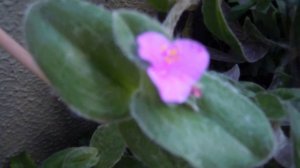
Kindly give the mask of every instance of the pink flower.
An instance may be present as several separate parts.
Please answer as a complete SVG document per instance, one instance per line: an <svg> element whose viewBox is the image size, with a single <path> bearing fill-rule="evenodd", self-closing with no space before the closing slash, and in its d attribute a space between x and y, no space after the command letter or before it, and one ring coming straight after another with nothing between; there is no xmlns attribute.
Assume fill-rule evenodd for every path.
<svg viewBox="0 0 300 168"><path fill-rule="evenodd" d="M208 67L209 63L209 55L207 51L203 45L195 41L188 39L178 39L172 42L162 35L156 32L147 32L138 36L137 40L138 46L138 53L141 58L146 61L150 64L147 70L147 73L154 84L158 90L161 98L165 103L182 103L186 101L190 94L194 85L201 77Z"/></svg>

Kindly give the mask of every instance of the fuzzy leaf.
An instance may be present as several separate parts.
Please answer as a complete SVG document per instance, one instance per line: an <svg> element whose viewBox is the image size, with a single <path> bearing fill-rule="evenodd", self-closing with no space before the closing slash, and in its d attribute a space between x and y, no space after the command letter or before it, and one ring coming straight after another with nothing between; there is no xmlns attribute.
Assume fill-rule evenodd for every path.
<svg viewBox="0 0 300 168"><path fill-rule="evenodd" d="M258 93L264 91L265 89L261 87L261 86L257 84L252 82L248 82L242 81L243 82L239 82L239 84L241 88L245 89L254 93Z"/></svg>
<svg viewBox="0 0 300 168"><path fill-rule="evenodd" d="M271 91L271 92L278 96L282 99L288 101L294 100L296 99L300 99L300 89L298 88L279 88L277 89Z"/></svg>
<svg viewBox="0 0 300 168"><path fill-rule="evenodd" d="M293 149L295 166L296 168L300 167L300 109L295 108L292 104L287 104L289 111L289 117L291 124L291 135L293 143Z"/></svg>
<svg viewBox="0 0 300 168"><path fill-rule="evenodd" d="M169 37L166 32L166 31L159 23L159 22L147 16L137 12L126 10L118 10L113 12L113 31L116 43L121 49L126 56L130 59L134 61L138 58L136 52L136 46L137 48L136 40L136 36L137 36L142 33L149 31L154 31L159 32Z"/></svg>
<svg viewBox="0 0 300 168"><path fill-rule="evenodd" d="M274 147L274 143L271 126L263 112L248 99L240 94L238 90L231 85L214 74L208 73L203 77L201 81L203 96L198 100L199 108L197 112L188 106L182 105L176 105L170 106L163 104L155 94L143 91L137 93L133 99L131 107L132 115L145 134L151 139L173 154L182 157L195 167L200 168L214 167L215 168L253 167L261 163L264 159L268 158ZM151 89L150 86L144 86L145 90Z"/></svg>
<svg viewBox="0 0 300 168"><path fill-rule="evenodd" d="M229 16L228 16L230 20L235 20L237 19L248 11L251 7L255 5L255 0L249 0L247 1L245 2L247 3L240 4L231 8L230 11Z"/></svg>
<svg viewBox="0 0 300 168"><path fill-rule="evenodd" d="M147 0L149 4L150 4L154 7L159 11L167 12L171 6L175 1L173 0Z"/></svg>
<svg viewBox="0 0 300 168"><path fill-rule="evenodd" d="M254 97L257 93L265 91L265 89L261 87L261 86L257 84L252 82L242 81L238 81L234 80L231 78L223 74L217 74L221 79L226 81L227 82L228 82L238 89L241 94L245 96L250 98Z"/></svg>
<svg viewBox="0 0 300 168"><path fill-rule="evenodd" d="M35 59L50 81L62 98L68 105L82 116L98 121L119 119L127 116L128 104L131 94L136 88L138 84L138 71L134 65L123 55L121 51L114 43L111 23L112 19L111 12L101 7L95 6L83 1L74 0L71 2L63 0L41 0L31 7L27 15L25 27L27 44Z"/></svg>
<svg viewBox="0 0 300 168"><path fill-rule="evenodd" d="M245 31L249 33L252 37L258 41L260 41L262 43L266 44L268 46L272 47L276 47L285 48L285 49L289 48L288 45L284 44L285 43L276 42L265 37L258 29L250 20L248 17L247 17L244 22L244 23L243 27Z"/></svg>
<svg viewBox="0 0 300 168"><path fill-rule="evenodd" d="M73 148L69 148L58 152L49 157L48 159L43 162L41 168L90 168L93 166L95 166L98 161L99 157L97 156L99 151L95 148L91 147L75 147Z"/></svg>
<svg viewBox="0 0 300 168"><path fill-rule="evenodd" d="M122 158L114 167L115 168L146 168L143 164L134 158L132 157L130 157L126 156Z"/></svg>
<svg viewBox="0 0 300 168"><path fill-rule="evenodd" d="M11 157L10 163L10 167L13 168L37 168L36 164L34 162L31 158L27 153L24 152L20 154L12 158Z"/></svg>
<svg viewBox="0 0 300 168"><path fill-rule="evenodd" d="M266 12L264 12L260 10L252 10L252 14L254 23L257 27L264 35L270 39L272 39L278 41L280 38L280 32L278 22L277 13L278 15L278 10L272 5L271 5Z"/></svg>
<svg viewBox="0 0 300 168"><path fill-rule="evenodd" d="M168 153L146 137L134 121L130 120L131 121L122 122L119 126L119 127L124 138L128 146L133 153L146 165L151 168L151 167L160 168L187 168L189 167L187 163L183 162L180 158L177 158Z"/></svg>
<svg viewBox="0 0 300 168"><path fill-rule="evenodd" d="M232 62L238 63L247 61L248 62L254 62L264 57L268 50L263 43L258 43L251 39L244 37L249 35L240 32L239 28L233 28L233 26L229 27L229 22L228 24L226 20L224 14L222 10L221 5L223 1L221 0L204 0L202 10L205 24L211 33L215 35L219 39L223 41L231 47L232 51L231 56L233 60Z"/></svg>
<svg viewBox="0 0 300 168"><path fill-rule="evenodd" d="M274 120L279 120L285 117L287 113L286 113L284 105L281 99L273 94L267 92L263 92L255 95L254 99L257 104L265 113L269 119Z"/></svg>
<svg viewBox="0 0 300 168"><path fill-rule="evenodd" d="M99 152L99 160L95 168L111 168L122 156L125 149L125 144L116 124L111 124L107 125L102 125L97 128L92 137L90 141L90 146L93 147L97 148Z"/></svg>
<svg viewBox="0 0 300 168"><path fill-rule="evenodd" d="M263 12L267 12L267 11L271 4L271 0L256 0L257 5L256 3L256 9L259 10Z"/></svg>

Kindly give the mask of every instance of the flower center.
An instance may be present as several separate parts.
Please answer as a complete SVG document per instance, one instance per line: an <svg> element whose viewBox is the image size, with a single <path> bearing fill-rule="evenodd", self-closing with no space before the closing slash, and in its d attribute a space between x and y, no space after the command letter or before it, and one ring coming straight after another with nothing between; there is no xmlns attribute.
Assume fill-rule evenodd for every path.
<svg viewBox="0 0 300 168"><path fill-rule="evenodd" d="M167 48L167 46L163 46L161 47L163 52L164 52L163 57L164 55L164 60L167 64L171 64L179 60L180 57L178 53L178 49L173 47L174 48Z"/></svg>

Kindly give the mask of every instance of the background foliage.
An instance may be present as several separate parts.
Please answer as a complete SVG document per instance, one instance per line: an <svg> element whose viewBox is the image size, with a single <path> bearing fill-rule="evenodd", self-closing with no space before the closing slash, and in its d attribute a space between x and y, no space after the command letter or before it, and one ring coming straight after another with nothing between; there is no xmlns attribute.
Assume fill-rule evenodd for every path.
<svg viewBox="0 0 300 168"><path fill-rule="evenodd" d="M299 167L300 138L299 134L300 106L299 74L300 60L299 43L300 2L295 0L229 0L175 1L149 1L166 19L174 17L176 28L164 26L156 20L144 14L129 10L110 10L81 1L51 0L41 0L31 7L26 18L25 31L29 49L55 89L59 92L63 100L81 116L103 124L94 133L89 144L84 147L75 147L58 152L43 162L41 167L101 167L194 167L204 168L217 167L224 168L257 167ZM205 44L209 50L211 57L210 69L199 82L203 93L202 99L194 99L182 105L170 106L161 102L154 87L145 74L145 63L138 58L136 51L137 45L135 41L136 36L146 31L154 31L162 33L171 39L175 37L191 38ZM11 160L11 167L37 167L25 153ZM183 14L177 20L173 9L184 4Z"/></svg>

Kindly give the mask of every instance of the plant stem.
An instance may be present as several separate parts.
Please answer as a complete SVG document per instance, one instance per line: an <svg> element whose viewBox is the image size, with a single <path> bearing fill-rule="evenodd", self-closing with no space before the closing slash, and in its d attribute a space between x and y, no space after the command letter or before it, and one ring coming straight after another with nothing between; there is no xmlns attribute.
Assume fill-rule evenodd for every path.
<svg viewBox="0 0 300 168"><path fill-rule="evenodd" d="M49 83L47 79L40 69L39 68L28 51L26 50L11 37L3 30L0 27L0 47L2 47L12 56L17 60L20 62L27 68L41 79L47 83Z"/></svg>
<svg viewBox="0 0 300 168"><path fill-rule="evenodd" d="M200 1L201 0L177 0L177 1L170 11L169 12L167 16L167 17L163 23L163 24L168 30L170 35L172 35L176 26L177 22L179 21L180 17L184 11L193 5L197 5Z"/></svg>

